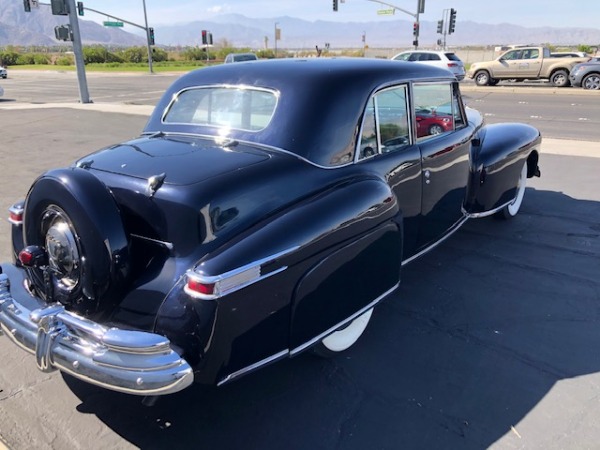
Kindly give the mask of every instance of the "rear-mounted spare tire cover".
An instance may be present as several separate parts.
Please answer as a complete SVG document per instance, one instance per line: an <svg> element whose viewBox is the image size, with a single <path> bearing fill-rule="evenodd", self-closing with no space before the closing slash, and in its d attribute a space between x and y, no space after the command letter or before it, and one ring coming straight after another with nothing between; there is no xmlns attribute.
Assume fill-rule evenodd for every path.
<svg viewBox="0 0 600 450"><path fill-rule="evenodd" d="M78 168L52 170L36 180L26 197L23 231L25 245L43 246L48 256L47 268L29 268L28 272L37 290L49 302L59 302L84 315L106 312L119 300L126 282L129 270L129 249L128 242L117 204L107 187L89 171Z"/></svg>

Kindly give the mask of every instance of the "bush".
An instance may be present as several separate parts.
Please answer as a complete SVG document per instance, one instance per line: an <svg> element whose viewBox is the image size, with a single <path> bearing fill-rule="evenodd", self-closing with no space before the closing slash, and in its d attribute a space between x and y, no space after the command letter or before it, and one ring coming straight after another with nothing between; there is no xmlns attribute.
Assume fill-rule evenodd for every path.
<svg viewBox="0 0 600 450"><path fill-rule="evenodd" d="M28 53L27 54L23 54L18 56L16 63L18 65L30 65L35 64L34 54Z"/></svg>
<svg viewBox="0 0 600 450"><path fill-rule="evenodd" d="M74 65L74 60L72 56L61 56L56 59L55 64L59 66L67 66Z"/></svg>
<svg viewBox="0 0 600 450"><path fill-rule="evenodd" d="M83 52L84 64L97 63L105 63L120 62L124 61L116 54L110 52L103 47L99 46L95 46L91 47L84 47Z"/></svg>
<svg viewBox="0 0 600 450"><path fill-rule="evenodd" d="M17 64L17 60L19 56L20 55L16 52L12 51L3 51L5 52L0 52L0 63L5 64L3 65L9 66Z"/></svg>
<svg viewBox="0 0 600 450"><path fill-rule="evenodd" d="M34 63L34 64L39 65L44 65L49 64L49 59L48 55L37 53L33 55Z"/></svg>

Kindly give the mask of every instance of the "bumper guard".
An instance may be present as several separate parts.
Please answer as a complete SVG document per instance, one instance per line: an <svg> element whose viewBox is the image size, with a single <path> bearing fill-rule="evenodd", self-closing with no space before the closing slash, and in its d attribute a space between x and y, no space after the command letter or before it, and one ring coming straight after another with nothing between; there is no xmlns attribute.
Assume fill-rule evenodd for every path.
<svg viewBox="0 0 600 450"><path fill-rule="evenodd" d="M0 335L5 334L20 347L35 355L38 367L41 371L48 372L58 369L84 381L112 390L130 394L150 396L170 394L188 387L193 381L193 372L189 364L174 351L166 337L148 332L124 330L106 327L65 310L59 303L31 311L16 301L11 295L9 277L5 274L0 274Z"/></svg>

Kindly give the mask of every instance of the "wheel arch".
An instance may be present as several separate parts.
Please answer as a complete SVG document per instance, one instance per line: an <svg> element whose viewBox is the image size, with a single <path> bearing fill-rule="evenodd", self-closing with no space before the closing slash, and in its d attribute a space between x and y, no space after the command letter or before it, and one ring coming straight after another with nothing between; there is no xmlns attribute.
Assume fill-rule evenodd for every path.
<svg viewBox="0 0 600 450"><path fill-rule="evenodd" d="M509 124L500 124L488 125L483 128L471 151L471 169L465 205L466 212L471 215L484 215L511 201L513 197L523 164L527 163L527 177L539 176L538 164L541 135L536 128L522 124L511 123Z"/></svg>

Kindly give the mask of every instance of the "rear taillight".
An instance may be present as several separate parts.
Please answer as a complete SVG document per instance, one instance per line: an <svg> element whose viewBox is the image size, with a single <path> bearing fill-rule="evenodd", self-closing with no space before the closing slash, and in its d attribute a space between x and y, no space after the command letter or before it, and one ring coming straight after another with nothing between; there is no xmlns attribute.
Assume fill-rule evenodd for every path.
<svg viewBox="0 0 600 450"><path fill-rule="evenodd" d="M278 259L291 253L300 247L293 247L286 250L271 255L230 271L218 275L210 276L202 273L202 266L197 267L195 270L188 270L185 277L185 282L184 291L192 297L207 300L216 299L241 289L286 270L288 266L277 264Z"/></svg>
<svg viewBox="0 0 600 450"><path fill-rule="evenodd" d="M19 252L18 259L21 264L26 267L39 267L47 264L47 260L46 253L41 247L35 246L28 246Z"/></svg>
<svg viewBox="0 0 600 450"><path fill-rule="evenodd" d="M458 64L456 63L448 63L448 65L447 63L448 67L458 67Z"/></svg>
<svg viewBox="0 0 600 450"><path fill-rule="evenodd" d="M24 208L22 203L18 203L9 208L9 214L8 221L13 224L18 226L22 225L23 222Z"/></svg>

